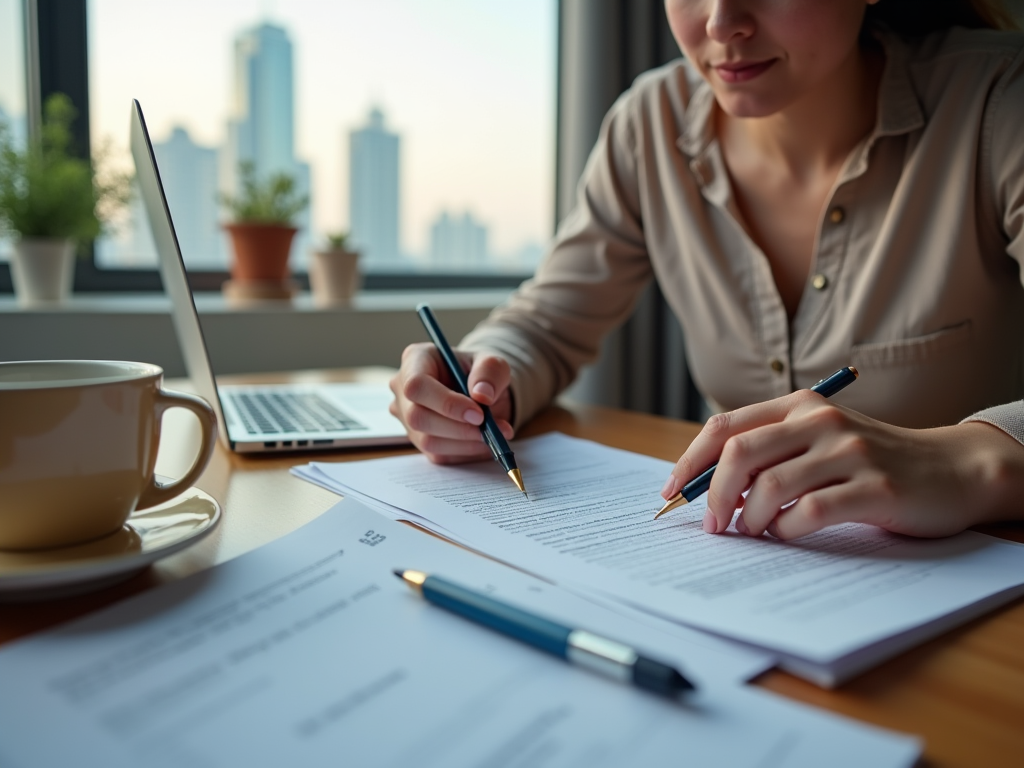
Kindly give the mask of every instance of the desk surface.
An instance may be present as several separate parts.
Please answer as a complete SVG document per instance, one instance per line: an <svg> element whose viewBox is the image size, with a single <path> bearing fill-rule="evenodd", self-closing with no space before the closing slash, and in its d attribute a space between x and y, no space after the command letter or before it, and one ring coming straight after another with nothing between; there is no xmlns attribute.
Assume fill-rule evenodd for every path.
<svg viewBox="0 0 1024 768"><path fill-rule="evenodd" d="M891 660L835 691L823 690L790 675L773 671L761 677L756 683L784 695L872 723L925 737L927 766L1024 766L1024 601L1019 601ZM193 548L165 560L121 585L90 595L44 603L0 606L0 643L67 620L153 586L210 567L276 539L320 515L339 500L337 496L290 476L288 468L312 460L345 461L400 454L404 449L246 457L230 453L219 446L199 486L219 499L225 508L224 522L214 534ZM699 431L699 425L633 413L566 403L545 412L522 431L524 436L556 430L572 435L673 461ZM157 471L170 476L179 476L190 462L197 444L197 428L189 415L173 411L166 416ZM360 371L293 374L286 380L369 380L387 377L385 371L370 369ZM1024 543L1024 524L985 527L986 532ZM279 380L283 377L245 377L248 382Z"/></svg>

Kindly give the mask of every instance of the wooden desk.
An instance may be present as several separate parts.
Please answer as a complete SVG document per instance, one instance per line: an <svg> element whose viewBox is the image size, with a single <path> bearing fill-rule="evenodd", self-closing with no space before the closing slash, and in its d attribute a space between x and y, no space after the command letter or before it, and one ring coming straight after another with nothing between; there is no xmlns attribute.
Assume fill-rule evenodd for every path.
<svg viewBox="0 0 1024 768"><path fill-rule="evenodd" d="M913 650L865 674L837 691L825 691L783 672L769 672L756 683L784 695L872 723L925 737L927 766L1024 766L1024 600L1012 605ZM278 538L320 515L339 500L337 496L288 475L289 466L313 460L347 461L409 452L405 449L242 457L219 448L199 485L223 503L226 512L219 530L195 547L163 561L128 582L95 594L47 603L0 606L0 643L89 612L162 582L178 578L232 558ZM566 403L545 412L523 431L524 437L553 430L673 461L700 430L698 425L638 414ZM169 413L157 471L173 476L181 473L194 453L198 431L188 414ZM294 374L288 380L365 380L387 377L385 370ZM1024 542L1024 524L987 527L986 532ZM245 381L271 381L274 377L247 377Z"/></svg>

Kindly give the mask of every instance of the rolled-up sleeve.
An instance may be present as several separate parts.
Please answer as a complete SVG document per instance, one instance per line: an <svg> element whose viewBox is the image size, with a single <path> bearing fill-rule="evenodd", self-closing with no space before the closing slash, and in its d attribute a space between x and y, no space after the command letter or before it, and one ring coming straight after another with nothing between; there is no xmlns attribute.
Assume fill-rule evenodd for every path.
<svg viewBox="0 0 1024 768"><path fill-rule="evenodd" d="M1007 242L1006 250L1008 255L1018 262L1022 285L1024 285L1024 51L1016 58L994 90L991 98L992 112L988 147L990 151L989 160L995 193L994 198ZM1024 445L1024 399L976 412L962 422L981 421L998 427Z"/></svg>
<svg viewBox="0 0 1024 768"><path fill-rule="evenodd" d="M579 182L574 210L561 224L549 252L534 276L458 345L463 350L495 353L508 361L512 370L512 395L515 406L515 426L526 422L572 382L581 367L597 358L603 336L629 316L637 298L653 274L644 239L636 166L636 132L632 124L633 107L629 93L621 97L605 118L598 139Z"/></svg>

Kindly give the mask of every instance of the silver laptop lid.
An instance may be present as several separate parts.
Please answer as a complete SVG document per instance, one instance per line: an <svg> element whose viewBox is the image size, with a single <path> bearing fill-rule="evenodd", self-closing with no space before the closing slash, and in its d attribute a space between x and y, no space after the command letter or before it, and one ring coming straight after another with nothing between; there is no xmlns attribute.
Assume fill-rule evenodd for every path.
<svg viewBox="0 0 1024 768"><path fill-rule="evenodd" d="M208 401L215 411L218 419L221 439L230 445L230 439L199 319L164 192L155 156L139 100L133 100L131 124L131 149L136 169L138 185L145 207L159 258L159 265L164 286L171 299L173 320L188 374L198 394Z"/></svg>

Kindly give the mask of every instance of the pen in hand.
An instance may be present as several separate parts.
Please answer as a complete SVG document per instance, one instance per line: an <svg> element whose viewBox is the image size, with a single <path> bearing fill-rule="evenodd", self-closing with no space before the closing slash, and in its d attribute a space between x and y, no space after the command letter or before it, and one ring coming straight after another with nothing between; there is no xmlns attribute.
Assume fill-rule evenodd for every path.
<svg viewBox="0 0 1024 768"><path fill-rule="evenodd" d="M529 499L523 481L521 473L517 466L513 453L497 425L488 407L477 402L483 413L483 422L480 426L480 430L496 461L500 463L517 488ZM468 397L471 397L468 385L468 380L455 354L444 335L430 307L421 303L417 308L417 312L426 330L461 392Z"/></svg>
<svg viewBox="0 0 1024 768"><path fill-rule="evenodd" d="M693 501L708 490L718 464L716 463L684 486L680 492L666 502L664 506L656 513L655 520L667 512ZM842 369L813 385L810 389L827 398L837 393L856 380L859 375L857 369L851 366Z"/></svg>
<svg viewBox="0 0 1024 768"><path fill-rule="evenodd" d="M578 665L646 690L671 697L696 689L694 684L671 665L647 657L626 644L582 630L560 624L441 578L417 571L395 569L393 573L430 602L470 620Z"/></svg>

